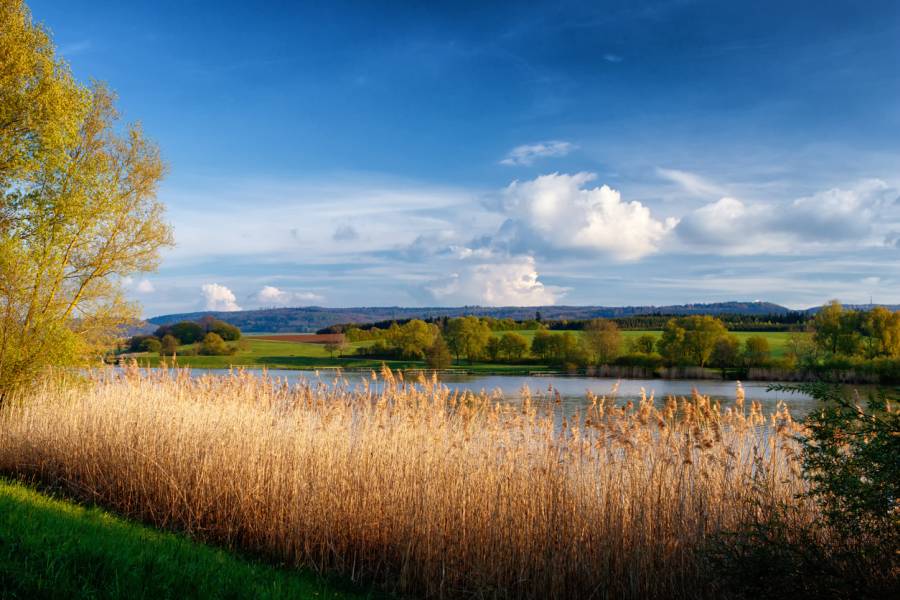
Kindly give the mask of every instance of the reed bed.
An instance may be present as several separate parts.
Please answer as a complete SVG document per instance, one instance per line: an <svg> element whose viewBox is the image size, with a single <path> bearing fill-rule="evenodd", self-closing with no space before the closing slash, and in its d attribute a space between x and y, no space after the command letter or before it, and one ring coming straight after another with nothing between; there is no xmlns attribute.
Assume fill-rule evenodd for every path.
<svg viewBox="0 0 900 600"><path fill-rule="evenodd" d="M797 427L785 406L766 416L757 405L745 406L739 386L733 406L723 407L703 396L619 404L612 398L589 396L585 410L562 416L552 396L524 396L521 402L507 403L496 394L451 391L433 378L410 383L387 370L361 385L308 381L298 385L244 372L197 378L184 371L144 372L131 368L94 372L85 383L49 379L29 397L5 407L0 425L0 470L58 486L131 517L283 562L377 583L401 595L442 598L605 598L696 597L710 594L701 551L710 537L744 523L754 512L782 501L796 506L803 484L795 456ZM809 521L818 517L810 505L797 513Z"/></svg>

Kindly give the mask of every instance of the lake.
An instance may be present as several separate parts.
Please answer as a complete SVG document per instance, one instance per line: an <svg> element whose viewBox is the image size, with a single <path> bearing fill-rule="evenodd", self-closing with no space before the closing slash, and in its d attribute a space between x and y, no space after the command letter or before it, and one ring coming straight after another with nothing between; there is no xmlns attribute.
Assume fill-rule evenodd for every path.
<svg viewBox="0 0 900 600"><path fill-rule="evenodd" d="M499 390L505 399L511 402L520 401L522 388L527 386L533 395L555 396L558 392L563 411L568 412L587 406L586 396L588 391L598 396L616 397L617 403L639 399L643 388L648 396L653 394L658 405L662 405L668 396L689 397L694 389L727 406L734 402L736 393L736 381L696 380L638 379L619 379L577 376L560 376L472 375L444 373L440 378L442 383L452 389L493 392ZM773 382L742 382L745 393L745 405L749 407L751 401L758 401L766 413L773 411L779 401L786 401L794 418L801 418L818 406L818 402L804 394L792 394L766 390ZM267 370L268 375L294 382L303 380L318 381L330 386L335 380L335 371L324 369L319 371L289 370ZM341 374L351 386L371 377L369 372L346 371ZM219 370L194 369L194 373L198 375L226 372Z"/></svg>

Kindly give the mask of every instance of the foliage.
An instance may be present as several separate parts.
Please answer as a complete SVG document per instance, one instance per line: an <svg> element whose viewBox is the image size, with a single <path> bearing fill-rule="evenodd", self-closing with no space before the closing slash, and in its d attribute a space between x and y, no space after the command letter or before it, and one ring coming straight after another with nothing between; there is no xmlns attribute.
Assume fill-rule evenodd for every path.
<svg viewBox="0 0 900 600"><path fill-rule="evenodd" d="M159 353L161 349L161 344L160 340L152 336L148 336L141 342L140 347L140 351L144 352L155 353Z"/></svg>
<svg viewBox="0 0 900 600"><path fill-rule="evenodd" d="M615 322L604 319L595 319L590 321L585 325L583 338L587 350L596 363L603 364L609 364L620 354L622 345L622 337Z"/></svg>
<svg viewBox="0 0 900 600"><path fill-rule="evenodd" d="M735 335L725 335L716 340L710 359L712 365L724 369L738 366L740 359L740 341Z"/></svg>
<svg viewBox="0 0 900 600"><path fill-rule="evenodd" d="M238 341L241 337L241 330L237 327L229 323L211 316L206 316L200 319L199 324L207 334L210 332L218 334L224 341Z"/></svg>
<svg viewBox="0 0 900 600"><path fill-rule="evenodd" d="M650 354L655 351L656 339L653 335L643 334L628 341L629 351L633 353L646 354Z"/></svg>
<svg viewBox="0 0 900 600"><path fill-rule="evenodd" d="M218 334L212 332L205 335L199 350L200 354L214 356L228 355L234 352L232 350Z"/></svg>
<svg viewBox="0 0 900 600"><path fill-rule="evenodd" d="M30 383L46 365L77 363L114 339L120 326L136 317L136 306L124 301L120 283L123 277L156 268L159 250L173 242L170 227L162 221L163 207L156 199L156 188L165 170L157 148L144 137L139 126L129 126L119 135L113 94L99 84L90 89L79 86L57 58L45 32L33 25L23 3L13 0L0 6L0 308L0 399Z"/></svg>
<svg viewBox="0 0 900 600"><path fill-rule="evenodd" d="M900 312L889 310L883 307L876 307L866 312L845 310L837 300L833 300L818 312L811 324L813 339L818 350L829 356L863 356L870 359L879 358L900 358Z"/></svg>
<svg viewBox="0 0 900 600"><path fill-rule="evenodd" d="M760 367L765 366L769 363L771 356L771 351L768 339L761 336L752 336L744 339L744 361L749 366Z"/></svg>
<svg viewBox="0 0 900 600"><path fill-rule="evenodd" d="M728 333L722 321L707 315L695 315L668 320L658 344L660 354L674 364L688 364L703 367L707 364L716 346L717 341Z"/></svg>
<svg viewBox="0 0 900 600"><path fill-rule="evenodd" d="M772 386L772 390L805 393L822 402L822 408L811 413L805 421L799 458L807 488L801 498L816 508L822 518L813 520L798 518L798 504L764 502L750 508L754 519L720 537L711 549L712 568L721 575L720 586L729 594L749 597L846 598L883 598L894 596L900 584L900 414L896 407L897 397L884 390L870 393L864 408L855 392L851 398L845 388L818 383L793 386ZM754 484L767 475L763 469Z"/></svg>
<svg viewBox="0 0 900 600"><path fill-rule="evenodd" d="M162 356L171 356L176 354L179 345L179 341L175 337L170 334L166 334L160 339L161 345L158 353Z"/></svg>
<svg viewBox="0 0 900 600"><path fill-rule="evenodd" d="M430 368L439 370L448 368L452 362L452 357L448 346L442 335L439 332L435 337L431 346L426 350L425 355L426 364Z"/></svg>
<svg viewBox="0 0 900 600"><path fill-rule="evenodd" d="M207 332L205 328L196 322L190 321L182 321L174 324L161 326L154 333L155 336L161 338L166 335L170 335L176 339L181 344L191 344L203 340Z"/></svg>
<svg viewBox="0 0 900 600"><path fill-rule="evenodd" d="M501 337L499 343L499 349L501 354L505 356L507 360L512 361L520 360L529 349L529 345L527 339L519 333L513 332L506 332Z"/></svg>
<svg viewBox="0 0 900 600"><path fill-rule="evenodd" d="M458 362L463 355L471 363L483 356L488 342L492 336L490 328L481 320L473 316L449 319L444 336L450 350L455 356Z"/></svg>

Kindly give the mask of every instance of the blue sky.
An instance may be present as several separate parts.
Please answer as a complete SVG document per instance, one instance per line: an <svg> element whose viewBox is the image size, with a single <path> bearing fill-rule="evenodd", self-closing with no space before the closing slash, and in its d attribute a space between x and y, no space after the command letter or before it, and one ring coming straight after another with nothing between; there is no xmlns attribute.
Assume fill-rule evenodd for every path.
<svg viewBox="0 0 900 600"><path fill-rule="evenodd" d="M165 255L160 272L128 281L129 295L143 303L146 315L202 309L285 305L640 304L766 299L800 308L827 300L900 302L900 2L730 2L710 1L487 3L107 2L31 0L33 16L48 26L79 79L104 79L118 92L125 119L138 120L161 147L170 169L159 196L167 205L179 246Z"/></svg>

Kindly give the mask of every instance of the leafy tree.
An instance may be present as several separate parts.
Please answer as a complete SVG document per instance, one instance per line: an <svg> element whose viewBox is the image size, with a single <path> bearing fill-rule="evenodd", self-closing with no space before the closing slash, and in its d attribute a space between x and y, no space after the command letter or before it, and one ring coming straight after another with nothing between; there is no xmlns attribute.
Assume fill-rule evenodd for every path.
<svg viewBox="0 0 900 600"><path fill-rule="evenodd" d="M611 362L620 354L622 343L621 334L615 322L604 319L593 319L585 325L583 338L587 349L599 364L606 364Z"/></svg>
<svg viewBox="0 0 900 600"><path fill-rule="evenodd" d="M144 346L145 342L150 339L155 339L159 341L155 336L149 335L136 335L131 337L128 341L128 351L133 352L140 352L145 351Z"/></svg>
<svg viewBox="0 0 900 600"><path fill-rule="evenodd" d="M90 103L90 92L76 83L68 67L57 55L49 35L42 27L33 23L30 12L22 0L4 0L0 5L0 189L5 194L18 183L35 184L68 161L66 154L78 145L79 132Z"/></svg>
<svg viewBox="0 0 900 600"><path fill-rule="evenodd" d="M493 335L488 341L485 347L485 352L487 356L491 362L496 362L499 358L501 351L501 339Z"/></svg>
<svg viewBox="0 0 900 600"><path fill-rule="evenodd" d="M740 357L740 341L735 335L726 335L721 337L716 341L711 358L711 364L722 369L738 366Z"/></svg>
<svg viewBox="0 0 900 600"><path fill-rule="evenodd" d="M72 92L71 98L85 97L85 107L73 101L68 118L75 120L76 137L59 134L51 143L61 146L49 156L42 137L48 131L69 131L69 124L61 127L41 126L8 143L7 133L3 134L0 216L0 401L11 392L31 382L45 365L75 363L111 341L122 324L136 320L137 306L124 301L120 281L126 276L156 268L160 249L172 243L171 228L162 220L163 206L156 199L156 189L165 169L156 147L145 139L139 127L128 127L122 136L117 133L113 94L100 84L91 89ZM7 118L25 128L41 115L15 112L18 100ZM33 52L21 39L9 39L3 26L0 44L13 47L14 52ZM25 9L17 1L0 9L0 19L13 20ZM16 96L5 74L0 70L1 95ZM66 89L65 76L55 83ZM3 51L1 61L10 59ZM3 99L3 111L10 109ZM43 157L35 163L33 156Z"/></svg>
<svg viewBox="0 0 900 600"><path fill-rule="evenodd" d="M513 332L506 332L500 339L500 350L506 357L510 361L521 359L528 350L528 342L526 338L520 334Z"/></svg>
<svg viewBox="0 0 900 600"><path fill-rule="evenodd" d="M334 358L335 353L340 350L340 344L336 342L329 342L324 344L324 349L329 353L331 358Z"/></svg>
<svg viewBox="0 0 900 600"><path fill-rule="evenodd" d="M744 360L750 366L764 366L770 361L770 345L768 339L762 336L752 336L745 339L744 350Z"/></svg>
<svg viewBox="0 0 900 600"><path fill-rule="evenodd" d="M872 358L880 356L893 357L900 357L900 311L892 311L880 306L874 308L865 315L862 325L863 331L866 337L867 357Z"/></svg>
<svg viewBox="0 0 900 600"><path fill-rule="evenodd" d="M483 321L473 316L450 319L447 325L446 342L459 362L460 356L464 356L472 363L484 354L488 341L491 337L491 330Z"/></svg>
<svg viewBox="0 0 900 600"><path fill-rule="evenodd" d="M161 342L157 338L150 336L143 340L140 346L140 350L144 352L154 353L158 353L161 348Z"/></svg>
<svg viewBox="0 0 900 600"><path fill-rule="evenodd" d="M206 355L226 355L231 354L231 349L219 335L211 332L204 336L200 349L201 354Z"/></svg>
<svg viewBox="0 0 900 600"><path fill-rule="evenodd" d="M838 353L842 331L842 326L841 317L844 309L838 300L832 300L820 309L813 320L812 325L814 333L814 339L818 347L833 355Z"/></svg>
<svg viewBox="0 0 900 600"><path fill-rule="evenodd" d="M199 324L206 333L213 332L219 335L224 341L238 341L241 337L241 332L239 328L231 324L208 315L200 319Z"/></svg>
<svg viewBox="0 0 900 600"><path fill-rule="evenodd" d="M167 334L162 337L159 352L161 356L172 356L176 354L179 345L178 341L174 336Z"/></svg>
<svg viewBox="0 0 900 600"><path fill-rule="evenodd" d="M707 315L693 315L668 320L658 344L661 355L671 362L681 364L691 364L704 367L710 359L718 339L728 334L727 330L721 320Z"/></svg>
<svg viewBox="0 0 900 600"><path fill-rule="evenodd" d="M171 335L177 339L180 344L191 344L197 342L202 341L207 333L201 325L192 321L183 321L170 325L161 326L157 329L154 335L160 338L166 335Z"/></svg>
<svg viewBox="0 0 900 600"><path fill-rule="evenodd" d="M439 332L435 337L433 342L430 347L426 350L425 356L426 364L433 369L445 369L450 366L452 359L450 350L443 336Z"/></svg>
<svg viewBox="0 0 900 600"><path fill-rule="evenodd" d="M630 349L632 353L651 354L655 351L656 339L653 335L647 334L643 334L630 341Z"/></svg>

